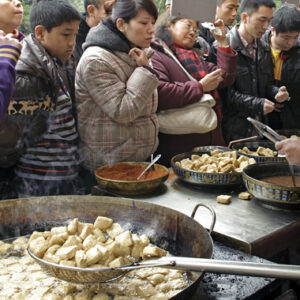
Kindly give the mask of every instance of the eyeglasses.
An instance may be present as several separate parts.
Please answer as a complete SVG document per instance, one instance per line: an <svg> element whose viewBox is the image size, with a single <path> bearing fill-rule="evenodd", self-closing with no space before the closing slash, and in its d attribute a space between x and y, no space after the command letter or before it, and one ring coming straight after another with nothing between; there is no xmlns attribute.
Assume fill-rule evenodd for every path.
<svg viewBox="0 0 300 300"><path fill-rule="evenodd" d="M199 29L194 27L193 25L187 22L183 21L179 21L176 23L179 23L183 25L185 25L183 26L187 29L185 30L191 31L195 33L195 35L199 35Z"/></svg>

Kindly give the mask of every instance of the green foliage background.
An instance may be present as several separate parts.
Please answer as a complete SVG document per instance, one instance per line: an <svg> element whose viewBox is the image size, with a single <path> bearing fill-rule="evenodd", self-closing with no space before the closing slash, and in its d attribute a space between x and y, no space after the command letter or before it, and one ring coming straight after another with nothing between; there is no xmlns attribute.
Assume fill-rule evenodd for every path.
<svg viewBox="0 0 300 300"><path fill-rule="evenodd" d="M26 34L28 34L31 32L30 27L29 17L30 11L30 7L32 3L32 0L23 0L22 3L24 10L23 22L19 28L19 30ZM154 0L155 3L158 9L159 13L163 12L165 8L165 1L167 0ZM85 0L70 0L77 8L79 11L83 12L84 8L83 4ZM277 8L278 8L282 5L282 1L280 0L276 0L274 1L276 4ZM239 20L239 17L236 19ZM183 1L185 0L180 0Z"/></svg>

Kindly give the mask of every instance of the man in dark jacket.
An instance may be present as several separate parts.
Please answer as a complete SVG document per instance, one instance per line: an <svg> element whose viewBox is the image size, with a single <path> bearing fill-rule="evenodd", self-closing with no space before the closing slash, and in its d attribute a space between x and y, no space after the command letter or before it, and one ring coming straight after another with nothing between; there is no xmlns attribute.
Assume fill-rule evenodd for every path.
<svg viewBox="0 0 300 300"><path fill-rule="evenodd" d="M230 30L233 23L234 22L237 15L237 11L239 6L238 0L218 0L217 2L216 15L216 20L220 19L223 20L224 24L226 27L227 32ZM214 36L212 34L209 29L203 27L200 32L200 36L206 40L209 44L210 45L212 45L215 40Z"/></svg>
<svg viewBox="0 0 300 300"><path fill-rule="evenodd" d="M270 51L260 40L265 31L266 31L273 16L273 7L275 7L273 0L243 0L241 4L241 25L233 28L229 33L227 37L229 43L234 50L238 52L238 62L236 79L233 86L229 90L226 99L223 98L223 110L224 114L223 123L223 131L226 141L252 136L253 128L246 118L249 116L256 118L263 119L263 116L272 112L275 108L274 100L281 102L286 100L289 95L285 89L281 90L273 84L274 79L273 75L272 62Z"/></svg>
<svg viewBox="0 0 300 300"><path fill-rule="evenodd" d="M89 31L91 27L97 26L101 20L109 14L110 14L112 6L112 1L102 0L85 0L84 3L85 13L83 13L81 21L79 27L78 33L76 37L76 43L74 51L75 60L76 60L77 64L83 53L82 45L85 41Z"/></svg>
<svg viewBox="0 0 300 300"><path fill-rule="evenodd" d="M300 32L300 12L292 5L284 5L277 11L275 13L271 23L271 30L267 31L263 38L266 43L269 47L271 51L273 63L275 83L277 87L286 86L290 96L290 100L285 102L278 107L279 111L272 112L269 116L269 125L275 129L300 129L300 45L298 39Z"/></svg>

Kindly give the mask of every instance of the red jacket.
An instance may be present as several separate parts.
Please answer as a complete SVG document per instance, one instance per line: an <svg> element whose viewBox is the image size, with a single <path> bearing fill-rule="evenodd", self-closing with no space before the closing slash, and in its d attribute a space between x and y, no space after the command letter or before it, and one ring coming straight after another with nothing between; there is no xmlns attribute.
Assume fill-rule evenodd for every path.
<svg viewBox="0 0 300 300"><path fill-rule="evenodd" d="M155 52L151 59L153 67L159 75L160 82L158 88L158 110L162 110L182 107L195 102L199 101L203 94L197 81L190 81L187 76L174 60L166 54L158 42L154 42L152 46ZM217 128L209 133L202 134L170 135L159 133L159 146L157 152L163 154L160 162L168 166L170 165L170 161L173 156L180 153L191 151L193 147L211 145L224 145L224 142L220 125L219 123ZM218 65L203 61L203 68L209 73L218 68L222 68L224 80L219 87L225 87L231 85L235 79L235 74L237 59L237 53L230 54L223 51L218 51Z"/></svg>

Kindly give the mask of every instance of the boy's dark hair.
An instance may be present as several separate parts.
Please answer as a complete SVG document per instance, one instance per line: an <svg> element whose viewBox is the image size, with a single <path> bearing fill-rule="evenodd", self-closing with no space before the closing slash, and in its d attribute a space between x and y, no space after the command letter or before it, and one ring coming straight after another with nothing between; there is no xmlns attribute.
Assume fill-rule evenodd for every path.
<svg viewBox="0 0 300 300"><path fill-rule="evenodd" d="M49 33L53 27L59 26L65 22L70 22L76 20L81 20L81 16L77 9L67 0L35 0L31 6L30 17L30 24L32 33L34 33L35 26L42 25L45 27Z"/></svg>
<svg viewBox="0 0 300 300"><path fill-rule="evenodd" d="M271 8L275 8L276 6L273 0L242 0L240 7L240 13L246 12L249 16L255 12L258 11L261 6L265 6Z"/></svg>
<svg viewBox="0 0 300 300"><path fill-rule="evenodd" d="M127 23L138 14L140 10L144 10L148 12L156 20L158 16L158 13L157 8L153 1L154 0L116 0L112 10L112 15L111 17L114 23L115 23L118 18L122 18Z"/></svg>
<svg viewBox="0 0 300 300"><path fill-rule="evenodd" d="M271 26L275 29L276 33L277 34L287 32L291 32L296 31L300 32L300 11L293 5L285 4L275 12L273 18L271 22Z"/></svg>

